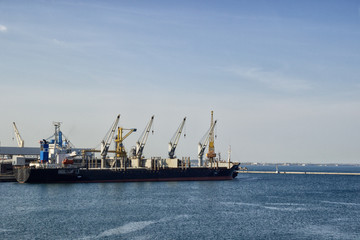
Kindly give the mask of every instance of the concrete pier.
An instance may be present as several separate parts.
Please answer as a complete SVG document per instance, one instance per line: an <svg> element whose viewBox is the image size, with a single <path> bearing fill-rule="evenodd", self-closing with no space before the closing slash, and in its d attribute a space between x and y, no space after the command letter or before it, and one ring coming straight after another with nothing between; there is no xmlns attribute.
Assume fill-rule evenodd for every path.
<svg viewBox="0 0 360 240"><path fill-rule="evenodd" d="M0 174L0 182L16 182L15 176L10 174Z"/></svg>
<svg viewBox="0 0 360 240"><path fill-rule="evenodd" d="M360 173L350 173L332 172L299 172L287 171L289 172L283 171L253 171L241 170L236 171L239 173L252 173L269 174L311 174L316 175L314 174L323 175L360 175Z"/></svg>

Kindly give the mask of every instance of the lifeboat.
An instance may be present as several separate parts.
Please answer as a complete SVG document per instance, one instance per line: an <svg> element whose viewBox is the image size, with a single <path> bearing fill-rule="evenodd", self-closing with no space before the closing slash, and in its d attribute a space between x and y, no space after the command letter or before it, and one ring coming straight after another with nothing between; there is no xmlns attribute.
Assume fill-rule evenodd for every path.
<svg viewBox="0 0 360 240"><path fill-rule="evenodd" d="M67 159L67 158L63 160L62 163L65 164L72 164L75 162L71 159Z"/></svg>

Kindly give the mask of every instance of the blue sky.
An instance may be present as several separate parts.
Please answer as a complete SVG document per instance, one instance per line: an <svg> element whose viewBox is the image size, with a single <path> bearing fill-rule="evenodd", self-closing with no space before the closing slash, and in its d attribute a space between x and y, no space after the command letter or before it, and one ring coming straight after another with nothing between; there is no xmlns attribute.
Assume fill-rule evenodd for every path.
<svg viewBox="0 0 360 240"><path fill-rule="evenodd" d="M144 128L151 115L155 114L154 135L150 136L144 152L146 156L166 156L167 144L183 117L187 116L187 139L181 139L177 151L178 156L197 157L197 143L208 128L211 109L218 120L216 149L226 158L228 145L232 146L233 160L263 162L318 162L359 163L360 91L360 1L320 1L30 1L0 1L0 72L2 116L0 122L0 145L15 146L11 122L16 122L27 146L37 146L37 141L52 134L52 121L61 121L63 130L77 147L94 147L101 141L117 114L121 114L120 124L126 127ZM132 147L139 136L140 132L129 137L127 147Z"/></svg>

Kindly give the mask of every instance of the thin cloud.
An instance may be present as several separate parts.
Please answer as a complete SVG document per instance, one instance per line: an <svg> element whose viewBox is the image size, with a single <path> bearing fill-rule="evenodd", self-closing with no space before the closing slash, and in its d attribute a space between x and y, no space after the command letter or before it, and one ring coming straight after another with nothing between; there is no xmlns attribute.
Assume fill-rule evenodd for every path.
<svg viewBox="0 0 360 240"><path fill-rule="evenodd" d="M0 25L0 32L7 32L7 27L3 25Z"/></svg>
<svg viewBox="0 0 360 240"><path fill-rule="evenodd" d="M52 43L58 46L65 47L66 45L67 44L63 41L61 41L59 40L54 38L53 40L52 38Z"/></svg>
<svg viewBox="0 0 360 240"><path fill-rule="evenodd" d="M308 90L312 89L312 85L307 81L286 76L278 72L274 71L265 71L259 68L250 68L246 69L242 68L232 68L227 70L228 71L245 80L253 81L264 85L271 89L290 92Z"/></svg>

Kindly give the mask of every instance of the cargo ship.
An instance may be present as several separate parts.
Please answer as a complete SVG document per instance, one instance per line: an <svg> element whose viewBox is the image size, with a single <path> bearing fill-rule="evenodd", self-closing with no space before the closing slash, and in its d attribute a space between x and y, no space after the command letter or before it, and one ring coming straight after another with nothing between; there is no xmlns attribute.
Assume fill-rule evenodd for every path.
<svg viewBox="0 0 360 240"><path fill-rule="evenodd" d="M235 165L230 168L222 167L217 168L199 167L193 167L184 169L178 168L166 168L157 170L143 169L137 168L123 170L119 169L97 169L75 168L42 168L18 167L14 169L16 180L20 183L79 183L102 182L133 182L156 181L193 181L230 180L237 176L237 165Z"/></svg>
<svg viewBox="0 0 360 240"><path fill-rule="evenodd" d="M40 159L28 165L20 164L15 164L14 169L14 173L16 180L20 183L80 183L103 182L133 182L156 181L199 181L232 180L238 175L237 171L239 167L239 163L234 163L230 161L230 153L227 161L221 161L220 157L216 158L214 143L214 128L217 121L213 121L213 113L212 111L210 128L199 143L198 162L195 167L189 156L178 160L175 156L175 150L184 126L186 118L184 118L170 142L169 147L168 158L163 159L158 157L154 157L149 159L144 158L142 154L153 122L154 116L152 116L143 133L136 143L136 146L131 149L131 156L128 155L124 147L123 142L131 133L136 131L136 129L126 129L117 127L120 115L118 115L107 135L101 142L100 150L92 149L77 149L70 146L70 142L66 139L60 129L60 123L54 123L55 127L54 139L49 140L43 139L40 143ZM116 145L115 150L108 150L113 139ZM209 152L206 154L207 158L203 161L204 150L209 145ZM95 153L100 153L100 158L96 157ZM111 157L107 156L111 153L115 154ZM114 136L117 128L117 134L114 138Z"/></svg>

